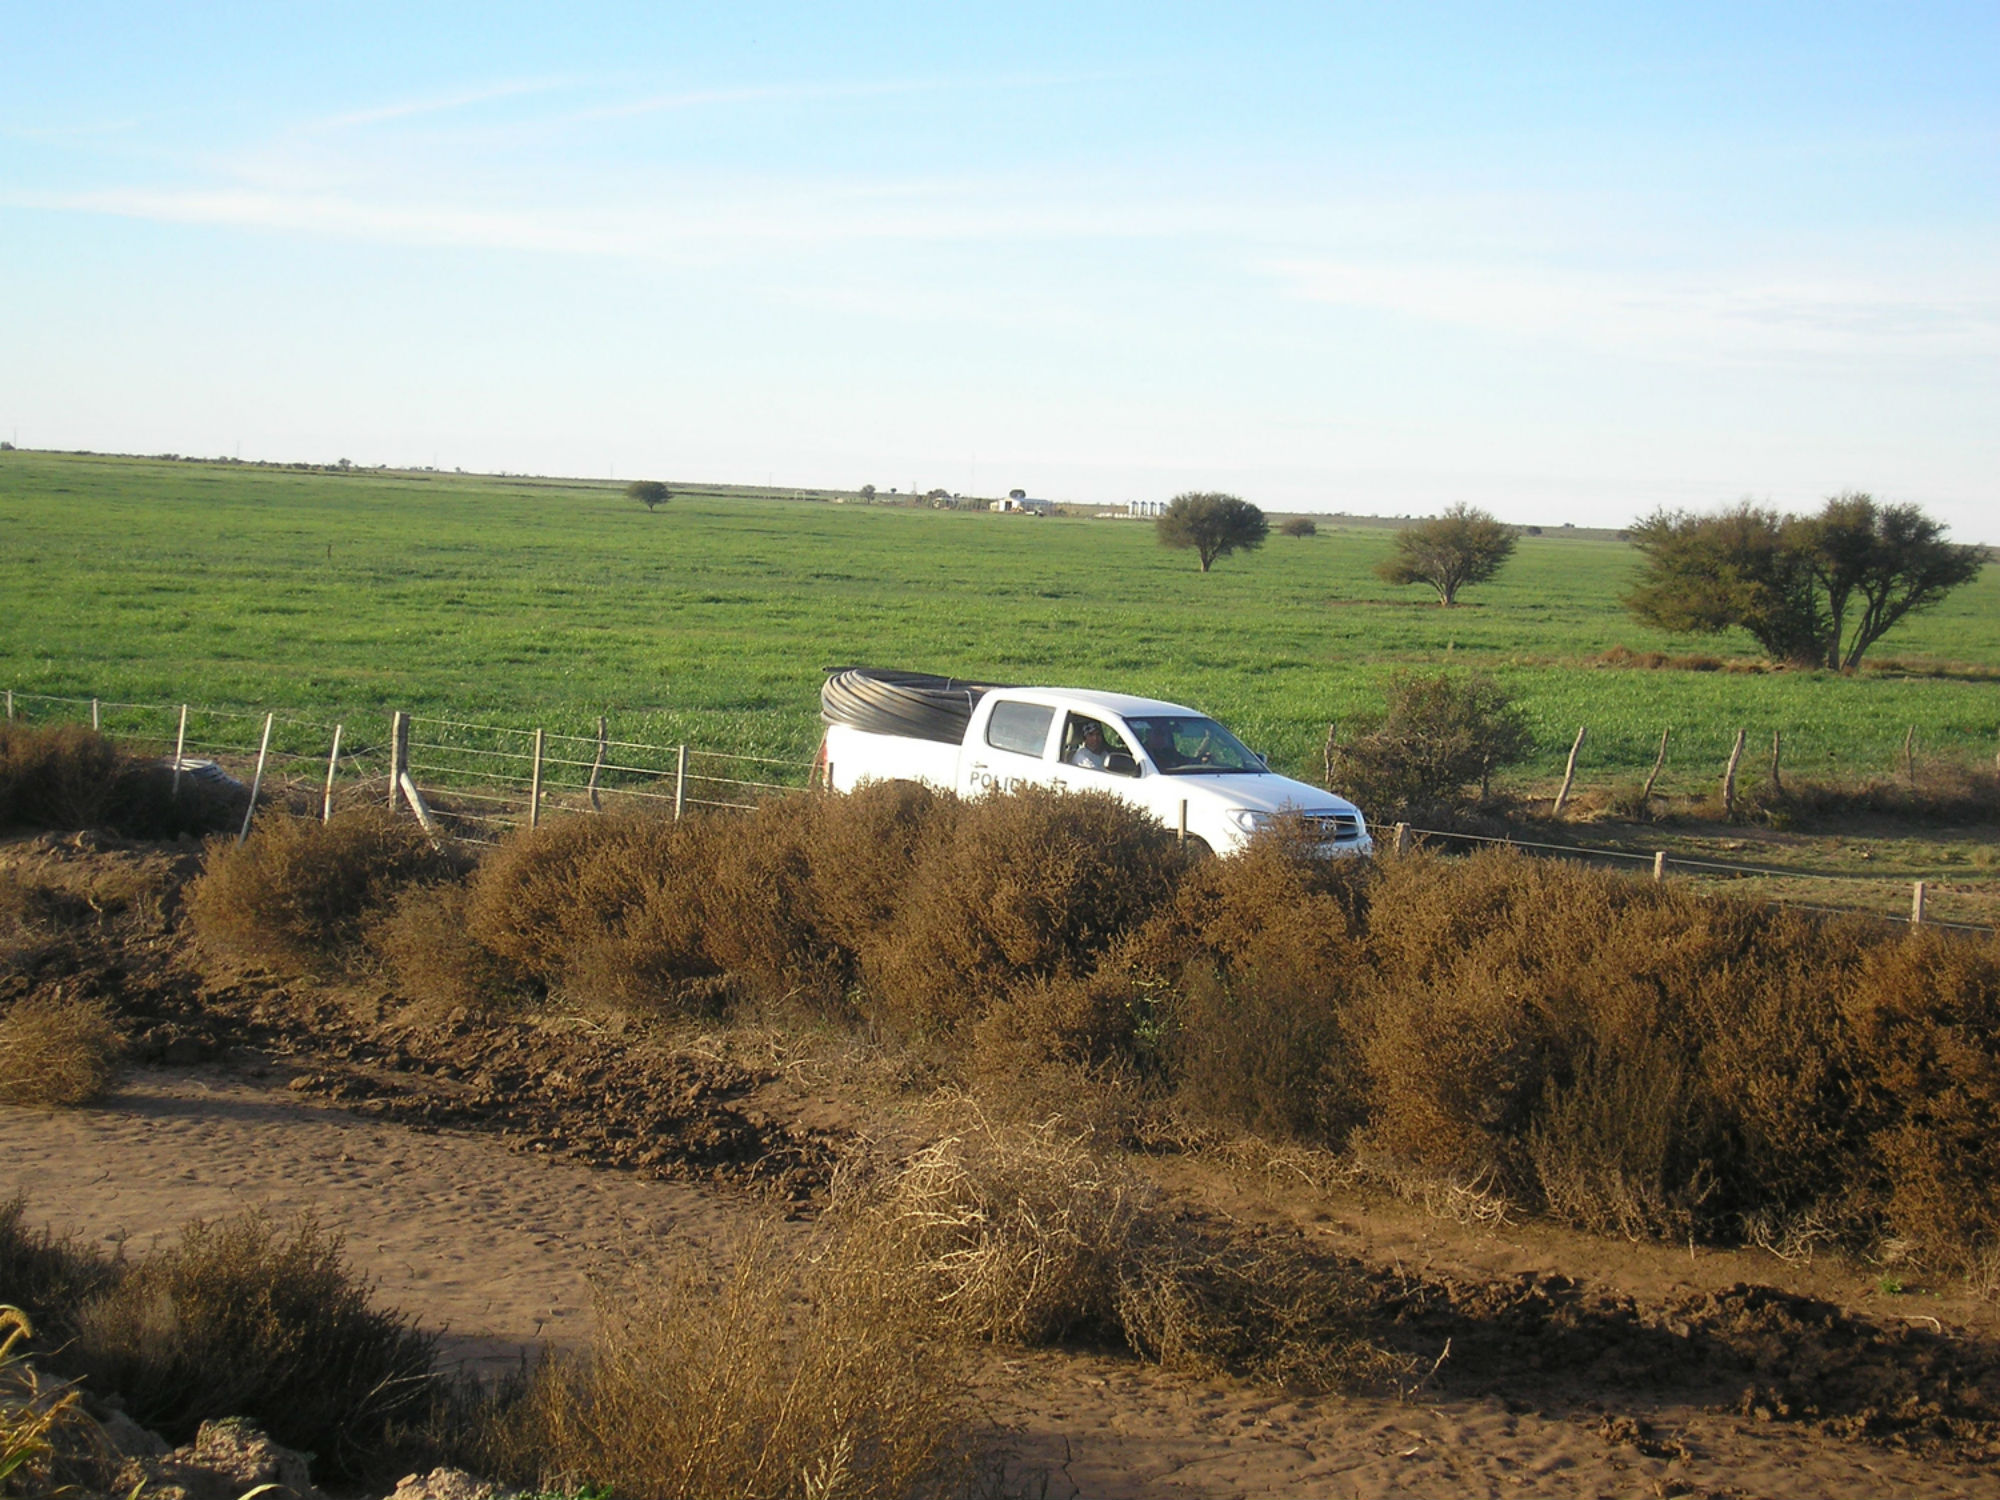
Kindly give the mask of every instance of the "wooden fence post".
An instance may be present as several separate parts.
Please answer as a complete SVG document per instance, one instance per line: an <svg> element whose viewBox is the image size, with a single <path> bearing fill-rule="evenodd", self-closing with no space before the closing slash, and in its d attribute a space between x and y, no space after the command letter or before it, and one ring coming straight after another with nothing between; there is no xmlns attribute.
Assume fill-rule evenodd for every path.
<svg viewBox="0 0 2000 1500"><path fill-rule="evenodd" d="M434 848L443 849L442 839L438 828L411 775L406 770L398 776L398 789L406 799Z"/></svg>
<svg viewBox="0 0 2000 1500"><path fill-rule="evenodd" d="M1578 755L1586 737L1587 727L1582 725L1579 729L1566 763L1565 775L1552 810L1552 816L1560 816L1572 788Z"/></svg>
<svg viewBox="0 0 2000 1500"><path fill-rule="evenodd" d="M1665 763L1671 730L1671 726L1667 726L1663 731L1655 762L1642 788L1640 800L1642 808L1650 802L1654 787Z"/></svg>
<svg viewBox="0 0 2000 1500"><path fill-rule="evenodd" d="M1916 727L1912 724L1908 729L1903 746L1903 758L1905 775L1908 785L1914 790L1916 783L1914 768L1914 744Z"/></svg>
<svg viewBox="0 0 2000 1500"><path fill-rule="evenodd" d="M10 722L15 718L14 707L14 694L12 689L8 688L5 692L5 718Z"/></svg>
<svg viewBox="0 0 2000 1500"><path fill-rule="evenodd" d="M388 774L388 804L393 811L400 795L400 778L408 771L410 719L406 712L398 710L392 713L391 744L391 764Z"/></svg>
<svg viewBox="0 0 2000 1500"><path fill-rule="evenodd" d="M1336 742L1337 724L1329 722L1323 745L1323 785L1330 790L1334 785L1334 774L1333 765Z"/></svg>
<svg viewBox="0 0 2000 1500"><path fill-rule="evenodd" d="M343 731L343 725L337 723L334 728L323 797L322 822L330 822L333 806L333 799L340 747Z"/></svg>
<svg viewBox="0 0 2000 1500"><path fill-rule="evenodd" d="M1913 883L1912 904L1910 920L1912 925L1920 925L1925 921L1926 881L1918 880Z"/></svg>
<svg viewBox="0 0 2000 1500"><path fill-rule="evenodd" d="M1652 869L1654 882L1659 883L1664 881L1667 857L1665 851L1655 851Z"/></svg>
<svg viewBox="0 0 2000 1500"><path fill-rule="evenodd" d="M255 809L265 768L274 717L274 713L267 713L248 803L237 841L240 846L247 838Z"/></svg>
<svg viewBox="0 0 2000 1500"><path fill-rule="evenodd" d="M1410 837L1410 826L1404 822L1399 822L1394 826L1393 845L1393 852L1400 857L1408 852Z"/></svg>
<svg viewBox="0 0 2000 1500"><path fill-rule="evenodd" d="M180 708L173 769L172 796L176 801L183 771L188 705L184 703Z"/></svg>
<svg viewBox="0 0 2000 1500"><path fill-rule="evenodd" d="M1781 731L1773 730L1770 764L1770 779L1773 796L1782 796L1782 786L1780 770L1781 748Z"/></svg>
<svg viewBox="0 0 2000 1500"><path fill-rule="evenodd" d="M679 822L683 816L688 755L686 744L680 744L677 749L674 801L674 819Z"/></svg>
<svg viewBox="0 0 2000 1500"><path fill-rule="evenodd" d="M598 790L600 774L605 762L607 746L607 719L600 715L597 722L596 752L588 783L589 798L593 809L601 811L601 803Z"/></svg>
<svg viewBox="0 0 2000 1500"><path fill-rule="evenodd" d="M94 732L101 731L101 720L100 701L94 696L91 701L91 726Z"/></svg>
<svg viewBox="0 0 2000 1500"><path fill-rule="evenodd" d="M1732 816L1735 808L1736 778L1747 737L1747 729L1738 729L1726 767L1722 788L1725 816Z"/></svg>
<svg viewBox="0 0 2000 1500"><path fill-rule="evenodd" d="M537 727L533 736L533 756L528 824L531 830L538 827L544 752L544 729Z"/></svg>
<svg viewBox="0 0 2000 1500"><path fill-rule="evenodd" d="M1181 799L1179 803L1177 830L1177 841L1185 842L1187 835L1187 826L1188 804L1187 799Z"/></svg>

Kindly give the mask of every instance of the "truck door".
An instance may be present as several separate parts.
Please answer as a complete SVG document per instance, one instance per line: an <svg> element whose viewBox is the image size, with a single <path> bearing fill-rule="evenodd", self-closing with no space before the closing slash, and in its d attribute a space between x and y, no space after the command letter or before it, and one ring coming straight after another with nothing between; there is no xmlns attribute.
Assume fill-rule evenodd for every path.
<svg viewBox="0 0 2000 1500"><path fill-rule="evenodd" d="M995 700L989 694L990 709L981 729L975 719L975 741L965 747L963 792L967 795L1010 790L1026 785L1047 785L1051 780L1047 750L1057 714L1052 706L1002 698Z"/></svg>

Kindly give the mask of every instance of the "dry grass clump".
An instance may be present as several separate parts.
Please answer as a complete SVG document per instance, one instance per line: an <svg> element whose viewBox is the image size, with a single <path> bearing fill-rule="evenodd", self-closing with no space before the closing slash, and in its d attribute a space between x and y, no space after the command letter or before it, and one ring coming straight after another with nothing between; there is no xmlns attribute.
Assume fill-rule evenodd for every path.
<svg viewBox="0 0 2000 1500"><path fill-rule="evenodd" d="M1034 1345L1081 1337L1114 1341L1168 1367L1206 1373L1224 1371L1276 1383L1327 1388L1372 1381L1401 1367L1368 1337L1367 1300L1351 1268L1309 1254L1279 1235L1246 1241L1207 1233L1175 1217L1133 1170L1091 1149L1085 1137L1059 1118L1032 1125L996 1125L976 1116L963 1129L930 1145L835 1209L846 1241L878 1257L882 1275L959 1339Z"/></svg>
<svg viewBox="0 0 2000 1500"><path fill-rule="evenodd" d="M417 824L374 807L342 811L326 822L272 814L261 820L244 843L212 842L203 872L188 891L188 911L203 948L237 961L300 974L329 974L353 963L363 953L365 932L407 886L449 879L455 862L433 849Z"/></svg>
<svg viewBox="0 0 2000 1500"><path fill-rule="evenodd" d="M0 1296L22 1308L41 1329L45 1344L58 1345L72 1334L76 1312L84 1303L113 1285L117 1270L91 1247L74 1239L27 1227L25 1197L18 1196L0 1204Z"/></svg>
<svg viewBox="0 0 2000 1500"><path fill-rule="evenodd" d="M714 1275L683 1267L656 1284L598 1304L598 1331L588 1358L550 1356L531 1373L522 1392L496 1401L480 1420L467 1457L484 1473L559 1494L594 1488L633 1497L909 1497L961 1493L972 1474L962 1406L965 1377L954 1354L852 1248L838 1242L792 1257L765 1239L754 1242L729 1272Z"/></svg>
<svg viewBox="0 0 2000 1500"><path fill-rule="evenodd" d="M255 1215L217 1223L192 1222L177 1243L132 1266L75 1312L76 1339L63 1358L97 1393L117 1393L136 1420L177 1442L192 1438L201 1420L227 1415L248 1416L283 1445L313 1452L336 1474L357 1477L402 1425L422 1418L434 1393L433 1337L416 1330L402 1315L372 1307L366 1286L347 1269L339 1237L323 1232L309 1215L285 1231Z"/></svg>
<svg viewBox="0 0 2000 1500"><path fill-rule="evenodd" d="M63 1107L86 1106L107 1094L115 1084L124 1052L124 1037L104 1005L98 1001L56 993L34 994L15 1002L0 1019L0 1103Z"/></svg>
<svg viewBox="0 0 2000 1500"><path fill-rule="evenodd" d="M1035 1345L1079 1334L1116 1335L1118 1289L1141 1244L1158 1236L1162 1219L1155 1194L1133 1171L1091 1151L1059 1118L1034 1126L997 1127L978 1119L913 1156L845 1208L850 1221L861 1221L921 1304L934 1309L961 1337Z"/></svg>
<svg viewBox="0 0 2000 1500"><path fill-rule="evenodd" d="M183 778L177 792L172 772L157 763L129 755L97 731L71 725L42 727L0 722L0 828L21 825L62 830L112 828L132 838L165 838L218 831L242 816L242 794L223 791Z"/></svg>
<svg viewBox="0 0 2000 1500"><path fill-rule="evenodd" d="M2000 771L1991 766L1945 762L1920 764L1916 780L1886 776L1848 784L1786 778L1781 792L1759 787L1754 793L1758 810L1766 819L1790 827L1809 827L1828 822L1844 823L1861 814L1956 826L2000 823Z"/></svg>

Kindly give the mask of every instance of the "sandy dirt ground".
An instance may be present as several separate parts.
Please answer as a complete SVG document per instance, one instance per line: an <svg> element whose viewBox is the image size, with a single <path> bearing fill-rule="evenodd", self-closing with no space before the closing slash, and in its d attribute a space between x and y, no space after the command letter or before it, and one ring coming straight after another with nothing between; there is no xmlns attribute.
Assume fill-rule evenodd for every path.
<svg viewBox="0 0 2000 1500"><path fill-rule="evenodd" d="M592 1274L667 1252L722 1257L770 1203L736 1186L653 1179L536 1150L531 1140L360 1115L291 1088L288 1068L145 1068L101 1106L68 1113L0 1107L0 1198L25 1194L31 1220L137 1252L172 1236L186 1220L262 1208L282 1216L308 1209L344 1236L352 1263L375 1283L378 1299L443 1332L446 1358L491 1369L549 1341L574 1346L589 1336ZM1517 1391L1443 1382L1410 1398L1297 1397L1227 1380L1192 1380L1099 1352L997 1351L983 1358L975 1405L1020 1492L1052 1496L1448 1495L2000 1496L2000 1475L1957 1450L1925 1450L1833 1436L1808 1424L1739 1416L1710 1391L1598 1400L1559 1370L1524 1371ZM1615 1288L1713 1287L1784 1267L1758 1256L1687 1257L1513 1226L1468 1230L1408 1209L1283 1191L1254 1177L1214 1172L1175 1185L1244 1219L1299 1217L1345 1249L1483 1274L1520 1276L1588 1263ZM1980 1308L1937 1299L1921 1315L1974 1334ZM1827 1271L1815 1291L1855 1291L1853 1274Z"/></svg>

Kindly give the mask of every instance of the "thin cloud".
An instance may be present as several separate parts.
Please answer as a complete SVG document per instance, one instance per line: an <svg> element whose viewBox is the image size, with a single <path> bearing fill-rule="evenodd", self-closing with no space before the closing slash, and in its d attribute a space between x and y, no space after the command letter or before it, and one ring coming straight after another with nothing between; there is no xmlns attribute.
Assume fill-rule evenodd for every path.
<svg viewBox="0 0 2000 1500"><path fill-rule="evenodd" d="M574 79L553 78L513 81L441 95L413 99L322 117L306 122L299 128L310 131L336 131L370 126L395 121L454 112L486 103L545 94L574 86Z"/></svg>

